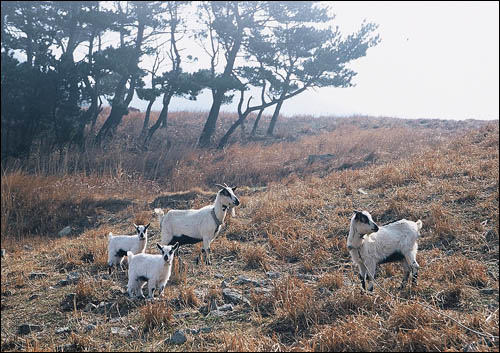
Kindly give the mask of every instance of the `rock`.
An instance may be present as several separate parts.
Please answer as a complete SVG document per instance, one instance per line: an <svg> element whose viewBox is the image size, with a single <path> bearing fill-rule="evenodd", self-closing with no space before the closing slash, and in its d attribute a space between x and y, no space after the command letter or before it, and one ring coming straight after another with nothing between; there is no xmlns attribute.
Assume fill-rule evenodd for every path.
<svg viewBox="0 0 500 353"><path fill-rule="evenodd" d="M316 281L318 280L318 276L314 275L306 274L297 274L296 276L301 279L311 281Z"/></svg>
<svg viewBox="0 0 500 353"><path fill-rule="evenodd" d="M218 306L216 310L223 311L232 311L233 309L233 308L232 304L225 304L223 305L219 307Z"/></svg>
<svg viewBox="0 0 500 353"><path fill-rule="evenodd" d="M34 294L30 296L29 299L30 301L35 299L41 296L38 294Z"/></svg>
<svg viewBox="0 0 500 353"><path fill-rule="evenodd" d="M230 288L224 288L223 291L223 296L224 300L230 303L238 304L243 303L250 305L250 301L246 298L241 295L237 290Z"/></svg>
<svg viewBox="0 0 500 353"><path fill-rule="evenodd" d="M118 335L122 337L127 337L131 334L127 329L118 327L111 327L111 333L115 335Z"/></svg>
<svg viewBox="0 0 500 353"><path fill-rule="evenodd" d="M361 188L359 188L358 191L360 194L367 195L368 193Z"/></svg>
<svg viewBox="0 0 500 353"><path fill-rule="evenodd" d="M271 288L261 287L257 287L259 288L255 288L254 291L256 293L263 294L267 294L272 292L272 289Z"/></svg>
<svg viewBox="0 0 500 353"><path fill-rule="evenodd" d="M6 255L6 250L5 249L1 249L1 256L3 259Z"/></svg>
<svg viewBox="0 0 500 353"><path fill-rule="evenodd" d="M497 290L493 288L487 288L483 289L480 289L479 291L481 294L490 295L497 293L498 293L498 290Z"/></svg>
<svg viewBox="0 0 500 353"><path fill-rule="evenodd" d="M24 245L24 249L28 251L32 251L33 249L33 247L29 245Z"/></svg>
<svg viewBox="0 0 500 353"><path fill-rule="evenodd" d="M96 325L92 324L88 324L85 328L85 332L90 332L96 329Z"/></svg>
<svg viewBox="0 0 500 353"><path fill-rule="evenodd" d="M1 296L8 297L13 295L13 292L10 290L7 290L1 294L3 295Z"/></svg>
<svg viewBox="0 0 500 353"><path fill-rule="evenodd" d="M55 333L57 334L70 333L72 330L68 327L62 327L57 329L56 329Z"/></svg>
<svg viewBox="0 0 500 353"><path fill-rule="evenodd" d="M184 330L180 329L182 330L177 330L172 336L170 339L170 343L177 344L182 344L186 342L187 340L186 334Z"/></svg>
<svg viewBox="0 0 500 353"><path fill-rule="evenodd" d="M236 281L235 280L234 284L239 285L248 283L253 285L257 287L264 286L267 284L267 281L259 281L254 279L248 278L248 277L244 275L240 275Z"/></svg>
<svg viewBox="0 0 500 353"><path fill-rule="evenodd" d="M64 279L59 281L58 281L55 286L56 287L62 287L70 284L69 283L66 279Z"/></svg>
<svg viewBox="0 0 500 353"><path fill-rule="evenodd" d="M98 307L98 306L92 303L88 303L83 310L83 311L88 312L92 312L92 311L97 309Z"/></svg>
<svg viewBox="0 0 500 353"><path fill-rule="evenodd" d="M87 253L83 255L80 259L85 263L93 263L94 261L94 255L91 253Z"/></svg>
<svg viewBox="0 0 500 353"><path fill-rule="evenodd" d="M33 272L29 274L29 279L33 280L38 279L44 278L48 277L48 274L39 272Z"/></svg>
<svg viewBox="0 0 500 353"><path fill-rule="evenodd" d="M212 332L212 327L203 327L199 329L200 333L208 333Z"/></svg>
<svg viewBox="0 0 500 353"><path fill-rule="evenodd" d="M223 279L224 277L224 275L220 273L217 273L213 276L217 279ZM3 255L2 256L3 258Z"/></svg>
<svg viewBox="0 0 500 353"><path fill-rule="evenodd" d="M271 279L276 279L280 277L282 275L278 272L277 272L270 271L266 272L266 275Z"/></svg>
<svg viewBox="0 0 500 353"><path fill-rule="evenodd" d="M66 280L69 283L74 284L78 283L81 277L80 273L76 271L75 271L68 273Z"/></svg>
<svg viewBox="0 0 500 353"><path fill-rule="evenodd" d="M229 280L227 279L223 280L221 283L221 287L224 288L228 288L229 286Z"/></svg>
<svg viewBox="0 0 500 353"><path fill-rule="evenodd" d="M18 334L22 335L31 333L32 332L42 331L42 327L40 325L24 324L23 324L18 327Z"/></svg>
<svg viewBox="0 0 500 353"><path fill-rule="evenodd" d="M70 234L72 229L70 226L66 226L66 227L62 229L62 230L58 232L58 237L61 237L66 236Z"/></svg>
<svg viewBox="0 0 500 353"><path fill-rule="evenodd" d="M220 317L224 316L228 314L228 311L214 310L209 313L210 316Z"/></svg>
<svg viewBox="0 0 500 353"><path fill-rule="evenodd" d="M186 318L192 315L191 314L190 312L182 312L180 313L174 313L174 317L177 318Z"/></svg>

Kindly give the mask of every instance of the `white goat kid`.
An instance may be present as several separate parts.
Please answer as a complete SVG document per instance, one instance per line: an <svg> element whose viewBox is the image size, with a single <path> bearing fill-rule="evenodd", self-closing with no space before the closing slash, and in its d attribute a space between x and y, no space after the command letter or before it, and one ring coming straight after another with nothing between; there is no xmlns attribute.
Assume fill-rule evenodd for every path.
<svg viewBox="0 0 500 353"><path fill-rule="evenodd" d="M128 251L127 255L129 260L128 281L127 290L130 297L139 297L144 298L142 289L146 282L148 282L149 298L153 299L155 290L158 289L158 296L161 296L166 284L170 278L173 260L175 252L179 246L178 242L173 246L163 246L158 243L156 244L162 255L156 255L143 253L135 255Z"/></svg>
<svg viewBox="0 0 500 353"><path fill-rule="evenodd" d="M150 225L149 222L146 226L142 225L134 225L138 234L134 235L114 235L110 232L108 236L108 259L109 273L111 273L112 267L118 264L123 271L122 263L124 258L129 250L134 254L143 253L147 244L147 230Z"/></svg>
<svg viewBox="0 0 500 353"><path fill-rule="evenodd" d="M217 236L224 221L228 209L230 208L234 217L234 208L241 203L234 193L237 187L230 187L226 185L215 184L223 188L217 192L215 201L212 205L208 205L200 209L178 210L171 210L165 215L162 209L156 208L154 212L158 214L162 237L162 243L169 245L177 242L181 245L203 242L202 254L205 254L205 264L211 264L210 255L210 244ZM197 258L197 262L200 259L201 255Z"/></svg>
<svg viewBox="0 0 500 353"><path fill-rule="evenodd" d="M404 269L404 276L400 288L405 288L411 270L412 274L412 282L416 285L419 265L416 260L416 256L418 247L417 241L422 225L421 219L415 222L404 219L380 227L373 221L369 212L365 211L355 211L351 221L349 234L347 240L347 246L352 259L359 267L361 283L364 290L365 288L365 281L368 275L368 290L373 291L372 276L375 276L376 268L378 264L401 261Z"/></svg>

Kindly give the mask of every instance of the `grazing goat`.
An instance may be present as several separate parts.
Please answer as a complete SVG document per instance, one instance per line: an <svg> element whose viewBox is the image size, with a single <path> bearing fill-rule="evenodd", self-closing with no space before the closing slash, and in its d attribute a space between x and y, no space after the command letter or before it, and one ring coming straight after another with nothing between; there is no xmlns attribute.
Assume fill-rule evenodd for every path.
<svg viewBox="0 0 500 353"><path fill-rule="evenodd" d="M417 239L422 226L421 220L415 222L404 219L379 227L372 219L371 215L366 211L355 211L351 221L349 234L347 240L347 246L353 260L359 267L361 283L364 290L365 288L365 282L368 274L368 290L373 291L372 276L375 276L376 266L380 264L391 262L401 261L404 269L404 276L400 288L404 288L406 284L411 270L412 274L412 282L416 285L419 265L416 260L417 249L418 249Z"/></svg>
<svg viewBox="0 0 500 353"><path fill-rule="evenodd" d="M119 265L122 269L122 262L128 251L130 251L134 254L143 253L147 244L147 230L150 225L149 222L146 226L142 225L134 225L138 234L134 235L114 235L109 232L108 239L108 261L109 271L110 275L113 265Z"/></svg>
<svg viewBox="0 0 500 353"><path fill-rule="evenodd" d="M148 282L149 298L153 299L155 290L159 290L158 296L161 296L165 286L171 275L172 265L175 252L179 246L178 242L173 246L163 246L158 243L156 244L162 255L155 255L142 253L135 256L130 250L127 254L129 260L128 281L127 290L130 297L139 297L144 298L142 288L146 282Z"/></svg>
<svg viewBox="0 0 500 353"><path fill-rule="evenodd" d="M165 215L162 209L156 208L154 212L158 214L162 237L162 243L169 245L179 241L179 245L203 242L202 254L204 254L206 264L211 264L210 255L210 245L217 235L225 219L226 213L229 208L234 212L234 208L241 203L234 193L237 187L230 187L226 185L215 184L223 188L217 192L215 201L212 205L208 205L200 209L178 210L171 210ZM196 259L199 261L201 255Z"/></svg>

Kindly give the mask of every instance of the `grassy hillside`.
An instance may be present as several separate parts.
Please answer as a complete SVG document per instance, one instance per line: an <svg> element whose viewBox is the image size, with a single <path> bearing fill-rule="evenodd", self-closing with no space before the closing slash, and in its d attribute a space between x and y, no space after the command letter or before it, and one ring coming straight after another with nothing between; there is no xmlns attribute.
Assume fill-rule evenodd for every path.
<svg viewBox="0 0 500 353"><path fill-rule="evenodd" d="M142 122L140 114L127 117L123 127L104 153L72 151L37 159L2 174L2 248L8 250L1 269L2 351L24 350L189 351L249 351L253 350L344 351L498 350L499 254L498 220L499 140L498 120L491 123L369 118L325 118L295 117L281 120L276 138L242 139L221 152L192 150L201 129L202 113L179 113L172 116L168 130L160 132L151 143L158 147L145 152L135 142ZM183 248L184 271L176 266L162 298L153 302L129 299L126 294L127 272L117 272L107 275L107 233L133 233L132 223L152 223L147 252L156 253L155 242L160 240L158 223L152 208L198 208L214 200L216 182L240 186L236 193L243 202L212 244L212 266L193 264L201 246ZM381 265L374 293L363 293L345 243L353 209L368 209L379 226L402 217L424 222L417 259L421 267L418 286L398 290L402 275L400 264ZM232 300L223 291L230 287L245 298ZM69 236L58 237L56 233L69 224L74 229ZM227 127L234 117L222 116L221 125ZM177 344L169 340L184 335L186 342Z"/></svg>

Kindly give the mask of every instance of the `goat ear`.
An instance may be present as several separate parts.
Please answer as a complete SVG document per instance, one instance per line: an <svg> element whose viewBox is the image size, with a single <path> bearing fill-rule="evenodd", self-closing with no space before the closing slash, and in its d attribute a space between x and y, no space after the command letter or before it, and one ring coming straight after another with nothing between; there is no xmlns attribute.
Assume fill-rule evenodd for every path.
<svg viewBox="0 0 500 353"><path fill-rule="evenodd" d="M157 247L159 248L162 253L163 253L163 249L161 245L158 243L156 243Z"/></svg>
<svg viewBox="0 0 500 353"><path fill-rule="evenodd" d="M235 187L231 187L231 188L233 192L239 187L237 186L233 186Z"/></svg>
<svg viewBox="0 0 500 353"><path fill-rule="evenodd" d="M150 223L149 223L145 226L145 230L146 228L147 230L150 225Z"/></svg>
<svg viewBox="0 0 500 353"><path fill-rule="evenodd" d="M138 231L138 227L134 222L133 224L137 231Z"/></svg>

